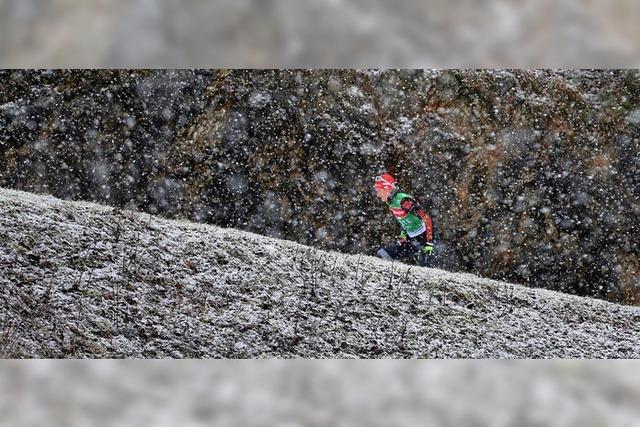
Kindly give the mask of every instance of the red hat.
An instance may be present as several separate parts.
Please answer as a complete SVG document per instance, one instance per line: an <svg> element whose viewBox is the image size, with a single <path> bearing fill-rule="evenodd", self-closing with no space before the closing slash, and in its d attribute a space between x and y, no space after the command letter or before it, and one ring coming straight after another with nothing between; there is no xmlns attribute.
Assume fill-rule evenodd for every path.
<svg viewBox="0 0 640 427"><path fill-rule="evenodd" d="M375 176L375 182L374 186L376 190L383 190L396 189L396 184L395 186L396 181L391 175L387 173L383 173L383 174Z"/></svg>

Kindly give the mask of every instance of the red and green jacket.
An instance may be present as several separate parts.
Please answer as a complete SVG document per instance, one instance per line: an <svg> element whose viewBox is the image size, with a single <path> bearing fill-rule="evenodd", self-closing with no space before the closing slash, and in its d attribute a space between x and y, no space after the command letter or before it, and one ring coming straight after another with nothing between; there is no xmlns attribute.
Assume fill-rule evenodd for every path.
<svg viewBox="0 0 640 427"><path fill-rule="evenodd" d="M422 209L411 195L405 193L397 192L391 196L389 200L386 202L390 209L402 228L411 239L426 232L426 240L430 243L433 239L433 228L432 221L428 213Z"/></svg>

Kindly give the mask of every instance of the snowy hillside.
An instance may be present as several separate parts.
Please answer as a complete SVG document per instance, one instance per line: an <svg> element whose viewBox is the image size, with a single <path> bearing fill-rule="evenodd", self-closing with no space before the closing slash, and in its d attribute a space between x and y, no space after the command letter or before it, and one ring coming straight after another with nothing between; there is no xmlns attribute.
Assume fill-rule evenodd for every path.
<svg viewBox="0 0 640 427"><path fill-rule="evenodd" d="M466 272L498 280L640 306L640 137L640 71L632 70L8 70L0 72L0 187L122 207L175 219L179 218L242 230L348 254L374 253L381 240L394 238L399 228L371 191L373 175L385 169L395 176L401 189L415 196L432 217L440 240L437 266L445 270Z"/></svg>
<svg viewBox="0 0 640 427"><path fill-rule="evenodd" d="M427 357L431 358L472 357L617 357L634 358L640 356L640 309L600 301L503 283L471 276L390 263L367 256L353 256L317 250L287 241L206 225L170 220L94 204L71 202L0 188L0 357Z"/></svg>

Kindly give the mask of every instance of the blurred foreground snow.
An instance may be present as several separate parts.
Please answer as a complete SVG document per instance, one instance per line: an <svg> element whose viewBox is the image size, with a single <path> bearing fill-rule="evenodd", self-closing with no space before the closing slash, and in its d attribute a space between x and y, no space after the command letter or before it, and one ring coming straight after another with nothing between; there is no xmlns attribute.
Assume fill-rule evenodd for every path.
<svg viewBox="0 0 640 427"><path fill-rule="evenodd" d="M191 427L211 425L252 427L256 426L328 426L399 427L423 425L435 427L456 425L465 426L575 427L598 426L637 427L640 413L637 403L640 399L640 371L637 363L626 361L605 364L594 361L506 361L501 362L433 361L426 363L382 361L358 362L346 361L220 361L214 364L191 361L71 361L64 363L48 361L0 363L0 425L23 426L100 426L137 427L142 425Z"/></svg>
<svg viewBox="0 0 640 427"><path fill-rule="evenodd" d="M207 67L223 65L237 67L320 67L462 67L466 66L577 67L593 66L638 67L638 3L632 0L607 1L603 0L494 0L479 2L440 0L425 1L403 0L306 1L272 0L213 1L147 0L85 2L76 0L2 0L0 4L0 64L24 67L62 66L99 67Z"/></svg>

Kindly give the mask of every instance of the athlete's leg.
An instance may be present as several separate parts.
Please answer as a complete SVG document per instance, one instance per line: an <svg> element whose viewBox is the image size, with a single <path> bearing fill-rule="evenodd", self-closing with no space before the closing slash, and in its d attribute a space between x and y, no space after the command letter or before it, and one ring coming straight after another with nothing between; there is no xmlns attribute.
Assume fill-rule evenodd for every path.
<svg viewBox="0 0 640 427"><path fill-rule="evenodd" d="M378 251L377 254L379 257L389 260L399 260L407 258L413 255L415 251L411 244L405 243L405 244L397 242L396 244L386 246Z"/></svg>

